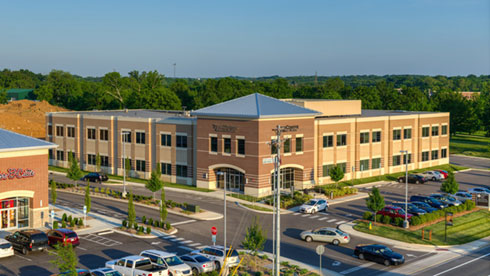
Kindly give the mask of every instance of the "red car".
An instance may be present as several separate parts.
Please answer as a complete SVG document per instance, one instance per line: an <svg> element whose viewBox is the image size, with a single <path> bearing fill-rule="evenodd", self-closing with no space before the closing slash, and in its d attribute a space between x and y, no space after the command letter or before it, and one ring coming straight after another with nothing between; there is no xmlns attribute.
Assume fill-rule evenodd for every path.
<svg viewBox="0 0 490 276"><path fill-rule="evenodd" d="M399 217L404 219L405 217L405 212L403 208L392 206L386 206L381 210L376 213L385 216L389 216L394 219L394 218ZM413 216L411 214L407 214L407 219L409 219Z"/></svg>
<svg viewBox="0 0 490 276"><path fill-rule="evenodd" d="M443 175L446 180L448 176L448 172L444 170L434 170L437 171Z"/></svg>
<svg viewBox="0 0 490 276"><path fill-rule="evenodd" d="M60 228L58 229L50 230L47 235L48 235L48 243L50 246L54 246L55 244L62 243L69 243L73 245L74 247L79 245L80 243L78 236L75 231L68 229Z"/></svg>

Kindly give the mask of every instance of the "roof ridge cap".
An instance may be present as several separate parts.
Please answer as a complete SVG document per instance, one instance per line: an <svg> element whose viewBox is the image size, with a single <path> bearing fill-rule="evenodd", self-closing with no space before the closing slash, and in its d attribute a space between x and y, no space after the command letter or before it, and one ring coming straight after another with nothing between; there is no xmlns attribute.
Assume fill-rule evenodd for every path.
<svg viewBox="0 0 490 276"><path fill-rule="evenodd" d="M257 116L260 118L261 115L260 108L259 98L258 97L259 93L256 92L255 95L256 104L257 112Z"/></svg>

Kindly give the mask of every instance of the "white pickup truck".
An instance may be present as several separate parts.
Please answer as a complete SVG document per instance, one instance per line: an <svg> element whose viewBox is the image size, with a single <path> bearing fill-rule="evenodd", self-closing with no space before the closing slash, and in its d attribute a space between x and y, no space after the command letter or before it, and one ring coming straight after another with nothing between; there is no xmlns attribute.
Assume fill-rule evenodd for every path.
<svg viewBox="0 0 490 276"><path fill-rule="evenodd" d="M124 276L168 276L168 268L164 266L160 265L152 264L150 258L134 255L136 256L128 256L120 259L108 261L105 266L113 269L119 272Z"/></svg>

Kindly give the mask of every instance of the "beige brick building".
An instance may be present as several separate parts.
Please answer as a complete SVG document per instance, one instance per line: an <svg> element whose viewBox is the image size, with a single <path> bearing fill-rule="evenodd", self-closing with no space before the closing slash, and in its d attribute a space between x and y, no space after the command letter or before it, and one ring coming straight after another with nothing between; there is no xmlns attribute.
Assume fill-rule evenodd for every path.
<svg viewBox="0 0 490 276"><path fill-rule="evenodd" d="M225 181L229 189L255 196L263 196L271 193L271 177L274 167L270 160L275 155L271 152L270 141L275 138L273 129L278 125L288 126L289 131L283 133L284 144L282 148L281 175L283 189L293 186L298 189L331 182L328 172L335 165L341 166L345 172L344 180L380 175L404 170L404 159L400 152L407 149L409 169L421 168L448 163L449 137L449 113L366 110L361 110L361 102L357 100L303 100L297 99L279 100L259 94L253 94L191 112L139 110L64 112L47 113L47 140L59 144L59 149L50 151L50 164L67 167L67 153L73 151L79 159L85 170L95 170L95 157L97 153L101 156L103 171L114 174L122 175L122 159L129 158L132 164L131 174L135 177L148 178L156 165L161 167L163 180L214 189L223 187Z"/></svg>

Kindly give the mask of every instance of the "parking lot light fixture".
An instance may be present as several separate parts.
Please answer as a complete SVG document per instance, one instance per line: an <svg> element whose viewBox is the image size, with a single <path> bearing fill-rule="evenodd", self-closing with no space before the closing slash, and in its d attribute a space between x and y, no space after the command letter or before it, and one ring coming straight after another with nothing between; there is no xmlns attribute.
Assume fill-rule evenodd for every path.
<svg viewBox="0 0 490 276"><path fill-rule="evenodd" d="M224 229L223 227L224 233L224 249L226 253L226 242L227 244L226 235L226 204L226 183L226 172L217 171L216 175L221 176L223 176L224 181L223 182L224 201Z"/></svg>
<svg viewBox="0 0 490 276"><path fill-rule="evenodd" d="M400 150L400 153L404 153L404 160L406 167L405 184L405 219L403 225L404 228L408 228L409 226L407 217L408 211L408 158L407 160L408 155L408 151L406 150Z"/></svg>

